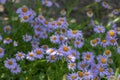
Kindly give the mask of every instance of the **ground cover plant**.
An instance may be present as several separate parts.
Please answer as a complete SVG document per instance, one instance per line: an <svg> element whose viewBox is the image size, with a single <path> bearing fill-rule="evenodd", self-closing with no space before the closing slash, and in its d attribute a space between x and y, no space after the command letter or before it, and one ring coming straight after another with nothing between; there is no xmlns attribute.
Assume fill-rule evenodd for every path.
<svg viewBox="0 0 120 80"><path fill-rule="evenodd" d="M29 0L0 0L0 67L0 80L120 80L120 22L120 0L90 0L92 1L86 0Z"/></svg>

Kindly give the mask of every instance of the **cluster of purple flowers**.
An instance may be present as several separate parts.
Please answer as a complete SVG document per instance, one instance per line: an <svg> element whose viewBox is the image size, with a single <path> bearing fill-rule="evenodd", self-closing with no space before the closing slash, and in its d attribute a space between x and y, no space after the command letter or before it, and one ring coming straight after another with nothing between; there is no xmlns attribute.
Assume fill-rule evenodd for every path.
<svg viewBox="0 0 120 80"><path fill-rule="evenodd" d="M16 74L21 72L21 68L20 67L17 63L17 61L26 60L35 61L33 60L45 59L49 62L54 62L57 60L61 60L64 58L66 61L68 65L68 70L69 68L70 72L67 77L68 80L99 80L102 78L106 77L110 80L113 75L114 77L114 71L110 66L113 62L112 58L111 60L112 53L109 49L105 49L105 50L102 55L95 56L94 53L89 51L81 53L76 49L81 49L84 45L84 40L82 31L78 30L73 30L68 28L68 24L66 18L67 17L59 17L57 20L49 21L42 15L41 14L36 17L35 18L36 14L32 9L30 9L25 5L18 9L16 13L18 14L21 21L30 23L34 31L34 35L33 36L26 34L22 36L24 41L26 42L30 42L33 49L26 54L21 51L20 53L19 51L15 54L15 58L13 58L5 60L5 67L9 69L10 69L11 72ZM117 46L117 52L120 53L120 47L118 46L117 39L117 34L119 34L116 27L114 25L114 28L108 31L106 35L105 39L97 38L91 40L90 42L91 46L95 46L99 45L103 47L112 46ZM52 43L58 45L58 47L54 48L50 48L48 47L50 46L46 45L39 46L40 39L47 39L49 38L51 42ZM105 27L101 25L94 25L94 32L99 33L97 34L103 33L107 32L106 31ZM8 34L11 33L11 25L10 27L9 25L4 27L4 32ZM43 0L42 3L47 6L50 7L52 4L52 2L48 0ZM12 42L12 40L10 37L6 37L3 42L6 44L8 44ZM4 54L4 49L0 47L0 58L2 58ZM14 46L18 46L16 41L14 41ZM106 9L107 7L105 1L103 4ZM49 36L50 33L54 33L52 36ZM95 0L96 2L100 2L100 0ZM2 36L0 36L0 41L2 40Z"/></svg>

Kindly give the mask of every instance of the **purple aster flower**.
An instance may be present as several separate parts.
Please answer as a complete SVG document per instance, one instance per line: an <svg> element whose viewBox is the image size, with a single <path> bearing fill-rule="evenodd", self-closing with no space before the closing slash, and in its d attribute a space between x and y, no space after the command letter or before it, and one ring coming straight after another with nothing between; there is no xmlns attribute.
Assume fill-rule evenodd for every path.
<svg viewBox="0 0 120 80"><path fill-rule="evenodd" d="M93 46L95 46L100 43L100 38L96 38L92 40L91 39L90 44Z"/></svg>
<svg viewBox="0 0 120 80"><path fill-rule="evenodd" d="M16 13L19 14L27 13L29 10L27 6L26 5L22 6L22 7L17 9Z"/></svg>
<svg viewBox="0 0 120 80"><path fill-rule="evenodd" d="M120 47L117 47L117 53L119 53L120 55Z"/></svg>
<svg viewBox="0 0 120 80"><path fill-rule="evenodd" d="M112 54L110 50L109 51L108 49L104 51L104 56L109 57L111 57Z"/></svg>
<svg viewBox="0 0 120 80"><path fill-rule="evenodd" d="M82 62L78 62L77 66L78 70L86 70L84 69L88 68L88 63L87 65L85 61L80 61Z"/></svg>
<svg viewBox="0 0 120 80"><path fill-rule="evenodd" d="M94 56L92 52L84 52L82 58L85 62L89 63L89 64L94 61Z"/></svg>
<svg viewBox="0 0 120 80"><path fill-rule="evenodd" d="M14 47L18 46L18 45L17 41L14 41L13 44Z"/></svg>
<svg viewBox="0 0 120 80"><path fill-rule="evenodd" d="M110 37L115 38L116 36L116 31L114 30L110 30L107 32L107 36L105 37L110 38Z"/></svg>
<svg viewBox="0 0 120 80"><path fill-rule="evenodd" d="M44 39L48 38L48 33L46 32L41 32L40 34L40 38Z"/></svg>
<svg viewBox="0 0 120 80"><path fill-rule="evenodd" d="M27 42L29 42L32 38L33 37L27 34L26 34L22 36L24 41Z"/></svg>
<svg viewBox="0 0 120 80"><path fill-rule="evenodd" d="M15 66L17 66L16 60L13 58L12 58L5 60L5 62L4 63L6 68L11 69L15 68Z"/></svg>
<svg viewBox="0 0 120 80"><path fill-rule="evenodd" d="M77 60L78 59L80 58L80 52L79 52L76 50L71 50L70 55L74 56Z"/></svg>
<svg viewBox="0 0 120 80"><path fill-rule="evenodd" d="M59 35L58 38L58 43L60 44L65 42L65 36L61 35Z"/></svg>
<svg viewBox="0 0 120 80"><path fill-rule="evenodd" d="M75 73L70 73L72 74L68 74L67 79L68 80L76 80L77 78L77 74Z"/></svg>
<svg viewBox="0 0 120 80"><path fill-rule="evenodd" d="M74 43L74 47L77 48L81 48L84 44L84 42L80 40L75 40Z"/></svg>
<svg viewBox="0 0 120 80"><path fill-rule="evenodd" d="M50 62L55 62L57 60L57 56L55 55L48 55L50 56L46 56L47 61Z"/></svg>
<svg viewBox="0 0 120 80"><path fill-rule="evenodd" d="M32 50L31 52L28 52L27 56L26 54L26 59L30 60L31 61L35 60L35 54Z"/></svg>
<svg viewBox="0 0 120 80"><path fill-rule="evenodd" d="M19 65L16 65L15 67L11 69L11 71L13 74L17 74L21 72L21 69Z"/></svg>
<svg viewBox="0 0 120 80"><path fill-rule="evenodd" d="M9 37L6 37L3 42L5 44L10 44L12 41L13 40Z"/></svg>
<svg viewBox="0 0 120 80"><path fill-rule="evenodd" d="M42 45L41 48L45 51L49 48L48 45Z"/></svg>
<svg viewBox="0 0 120 80"><path fill-rule="evenodd" d="M114 46L117 45L118 45L117 40L114 38L109 38L108 40L110 45Z"/></svg>
<svg viewBox="0 0 120 80"><path fill-rule="evenodd" d="M100 25L95 27L94 28L94 32L99 33L104 33L105 31L105 27Z"/></svg>
<svg viewBox="0 0 120 80"><path fill-rule="evenodd" d="M11 27L12 26L8 25L4 27L4 32L6 33L10 33L11 31Z"/></svg>
<svg viewBox="0 0 120 80"><path fill-rule="evenodd" d="M38 21L43 24L46 20L44 17L45 16L40 15L35 19Z"/></svg>
<svg viewBox="0 0 120 80"><path fill-rule="evenodd" d="M114 75L114 72L112 68L107 68L106 70L106 74L107 76Z"/></svg>
<svg viewBox="0 0 120 80"><path fill-rule="evenodd" d="M64 55L66 59L67 62L75 62L76 60L76 56L74 56L71 54L66 56Z"/></svg>
<svg viewBox="0 0 120 80"><path fill-rule="evenodd" d="M53 5L52 1L48 0L42 0L42 4L46 6L47 7L51 7Z"/></svg>
<svg viewBox="0 0 120 80"><path fill-rule="evenodd" d="M53 43L58 43L58 36L57 35L53 35L50 37L50 41Z"/></svg>
<svg viewBox="0 0 120 80"><path fill-rule="evenodd" d="M103 39L100 43L101 46L104 47L108 46L109 44L109 42L105 39Z"/></svg>
<svg viewBox="0 0 120 80"><path fill-rule="evenodd" d="M67 45L64 45L60 46L59 50L65 55L69 55L71 51L71 48Z"/></svg>
<svg viewBox="0 0 120 80"><path fill-rule="evenodd" d="M84 78L84 72L82 71L78 71L77 74L77 80L83 80Z"/></svg>
<svg viewBox="0 0 120 80"><path fill-rule="evenodd" d="M76 63L74 63L70 62L69 64L68 62L68 69L74 71L76 68Z"/></svg>
<svg viewBox="0 0 120 80"><path fill-rule="evenodd" d="M1 46L0 48L0 57L1 59L4 55L4 50Z"/></svg>
<svg viewBox="0 0 120 80"><path fill-rule="evenodd" d="M91 71L89 70L87 71L85 71L84 74L84 78L85 80L89 80L93 78L93 75Z"/></svg>
<svg viewBox="0 0 120 80"><path fill-rule="evenodd" d="M67 34L68 38L73 39L77 38L75 39L81 39L83 36L81 31L75 30L69 30Z"/></svg>
<svg viewBox="0 0 120 80"><path fill-rule="evenodd" d="M37 48L34 50L35 56L36 58L40 59L44 57L44 52L42 48Z"/></svg>
<svg viewBox="0 0 120 80"><path fill-rule="evenodd" d="M102 5L104 8L108 8L109 6L109 5L105 0L104 2L103 0Z"/></svg>
<svg viewBox="0 0 120 80"><path fill-rule="evenodd" d="M17 61L22 60L25 58L25 54L22 52L17 52L16 56L15 54L16 60L19 60Z"/></svg>
<svg viewBox="0 0 120 80"><path fill-rule="evenodd" d="M57 29L57 22L55 21L51 21L53 22L50 22L48 27L55 29Z"/></svg>
<svg viewBox="0 0 120 80"><path fill-rule="evenodd" d="M107 62L107 57L105 56L100 55L98 56L97 57L98 63L104 66L108 65Z"/></svg>
<svg viewBox="0 0 120 80"><path fill-rule="evenodd" d="M40 47L39 46L39 42L35 40L32 40L31 43L33 49L36 48Z"/></svg>

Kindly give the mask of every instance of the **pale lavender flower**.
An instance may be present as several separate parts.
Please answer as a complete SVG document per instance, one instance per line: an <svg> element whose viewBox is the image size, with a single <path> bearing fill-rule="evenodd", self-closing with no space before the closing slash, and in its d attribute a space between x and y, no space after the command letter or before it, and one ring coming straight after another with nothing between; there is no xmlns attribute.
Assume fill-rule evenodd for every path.
<svg viewBox="0 0 120 80"><path fill-rule="evenodd" d="M32 38L33 37L27 34L26 34L22 36L24 41L27 42L29 42Z"/></svg>
<svg viewBox="0 0 120 80"><path fill-rule="evenodd" d="M55 55L48 55L50 56L46 56L47 61L50 62L55 62L57 60L57 56Z"/></svg>
<svg viewBox="0 0 120 80"><path fill-rule="evenodd" d="M68 62L68 69L74 71L76 68L76 63L74 63L70 62L69 64Z"/></svg>
<svg viewBox="0 0 120 80"><path fill-rule="evenodd" d="M75 40L74 43L74 47L77 48L81 48L84 44L84 42L80 40Z"/></svg>
<svg viewBox="0 0 120 80"><path fill-rule="evenodd" d="M48 7L51 7L53 5L52 1L48 0L42 0L42 4Z"/></svg>
<svg viewBox="0 0 120 80"><path fill-rule="evenodd" d="M3 42L5 44L10 44L12 41L13 40L9 37L6 37Z"/></svg>
<svg viewBox="0 0 120 80"><path fill-rule="evenodd" d="M24 59L26 55L22 52L17 52L16 56L15 54L16 60L19 60L17 61L22 60Z"/></svg>
<svg viewBox="0 0 120 80"><path fill-rule="evenodd" d="M72 74L68 74L67 79L70 80L77 80L77 73L70 73Z"/></svg>
<svg viewBox="0 0 120 80"><path fill-rule="evenodd" d="M34 48L35 57L39 59L42 59L44 56L44 52L42 48L36 48L35 50Z"/></svg>
<svg viewBox="0 0 120 80"><path fill-rule="evenodd" d="M99 33L104 33L105 31L105 27L100 25L98 27L97 25L94 29L94 32Z"/></svg>
<svg viewBox="0 0 120 80"><path fill-rule="evenodd" d="M5 60L4 64L6 68L11 69L15 68L15 66L17 66L16 60L14 58L10 58L10 59Z"/></svg>
<svg viewBox="0 0 120 80"><path fill-rule="evenodd" d="M0 0L0 3L5 4L7 0Z"/></svg>
<svg viewBox="0 0 120 80"><path fill-rule="evenodd" d="M10 33L11 31L11 27L12 26L8 25L4 27L4 32L6 33Z"/></svg>
<svg viewBox="0 0 120 80"><path fill-rule="evenodd" d="M30 60L31 61L35 60L35 54L32 50L30 53L29 51L26 57L26 59Z"/></svg>
<svg viewBox="0 0 120 80"><path fill-rule="evenodd" d="M21 72L21 67L18 65L15 66L15 67L11 69L11 71L13 74L17 74Z"/></svg>

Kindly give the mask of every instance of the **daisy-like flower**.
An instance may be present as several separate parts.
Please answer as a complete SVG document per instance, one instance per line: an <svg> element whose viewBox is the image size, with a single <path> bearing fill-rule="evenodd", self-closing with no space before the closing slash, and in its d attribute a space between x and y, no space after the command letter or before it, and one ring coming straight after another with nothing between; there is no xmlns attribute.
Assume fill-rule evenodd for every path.
<svg viewBox="0 0 120 80"><path fill-rule="evenodd" d="M108 40L110 45L114 46L117 45L118 45L117 40L114 38L109 38Z"/></svg>
<svg viewBox="0 0 120 80"><path fill-rule="evenodd" d="M50 37L50 41L53 43L58 43L58 36L56 35L54 35Z"/></svg>
<svg viewBox="0 0 120 80"><path fill-rule="evenodd" d="M26 14L20 14L19 16L22 22L29 22L30 20L30 16L29 15L31 14L28 13L24 13Z"/></svg>
<svg viewBox="0 0 120 80"><path fill-rule="evenodd" d="M99 55L97 58L97 59L99 63L100 64L104 66L105 64L105 66L108 65L107 62L107 57L105 56Z"/></svg>
<svg viewBox="0 0 120 80"><path fill-rule="evenodd" d="M106 69L107 75L107 76L114 75L114 72L112 68L108 68Z"/></svg>
<svg viewBox="0 0 120 80"><path fill-rule="evenodd" d="M109 6L109 5L105 0L104 2L103 0L102 5L104 8L108 8Z"/></svg>
<svg viewBox="0 0 120 80"><path fill-rule="evenodd" d="M1 46L0 48L0 57L1 59L4 55L4 50Z"/></svg>
<svg viewBox="0 0 120 80"><path fill-rule="evenodd" d="M97 39L94 39L90 41L91 46L95 46L100 43L100 38L95 38Z"/></svg>
<svg viewBox="0 0 120 80"><path fill-rule="evenodd" d="M115 38L116 36L116 31L114 30L109 30L107 33L107 38L111 38L109 37Z"/></svg>
<svg viewBox="0 0 120 80"><path fill-rule="evenodd" d="M113 59L109 58L108 59L108 63L111 64L113 63Z"/></svg>
<svg viewBox="0 0 120 80"><path fill-rule="evenodd" d="M97 67L99 71L99 74L101 78L105 76L107 74L106 71L106 70L103 66L99 65Z"/></svg>
<svg viewBox="0 0 120 80"><path fill-rule="evenodd" d="M64 16L66 15L66 10L64 9L63 8L60 12L61 15Z"/></svg>
<svg viewBox="0 0 120 80"><path fill-rule="evenodd" d="M45 51L49 48L48 45L42 45L41 48Z"/></svg>
<svg viewBox="0 0 120 80"><path fill-rule="evenodd" d="M76 61L76 57L71 54L66 56L64 55L66 59L67 62L75 62Z"/></svg>
<svg viewBox="0 0 120 80"><path fill-rule="evenodd" d="M22 7L17 9L16 13L19 14L27 13L29 10L27 6L26 5L22 6Z"/></svg>
<svg viewBox="0 0 120 80"><path fill-rule="evenodd" d="M24 41L27 42L29 42L32 38L33 37L27 34L26 34L22 36Z"/></svg>
<svg viewBox="0 0 120 80"><path fill-rule="evenodd" d="M67 34L68 36L68 38L73 39L77 38L75 39L81 39L83 36L81 31L75 30L69 30Z"/></svg>
<svg viewBox="0 0 120 80"><path fill-rule="evenodd" d="M109 42L105 39L103 39L100 43L101 46L104 47L108 46L109 44Z"/></svg>
<svg viewBox="0 0 120 80"><path fill-rule="evenodd" d="M27 56L26 54L26 59L30 60L31 61L35 60L35 54L32 50L31 52L28 52Z"/></svg>
<svg viewBox="0 0 120 80"><path fill-rule="evenodd" d="M94 14L92 10L88 10L86 14L87 14L88 17L92 17Z"/></svg>
<svg viewBox="0 0 120 80"><path fill-rule="evenodd" d="M15 66L17 66L16 60L14 58L10 58L10 59L5 60L4 64L6 68L11 69L15 68Z"/></svg>
<svg viewBox="0 0 120 80"><path fill-rule="evenodd" d="M12 26L8 25L4 27L4 32L9 33L11 32L11 27Z"/></svg>
<svg viewBox="0 0 120 80"><path fill-rule="evenodd" d="M37 20L41 23L43 24L46 20L44 16L40 15L35 19Z"/></svg>
<svg viewBox="0 0 120 80"><path fill-rule="evenodd" d="M59 35L58 38L58 43L60 44L65 42L65 36L61 35Z"/></svg>
<svg viewBox="0 0 120 80"><path fill-rule="evenodd" d="M109 51L108 49L104 51L104 55L107 57L111 57L111 54L112 56L110 49Z"/></svg>
<svg viewBox="0 0 120 80"><path fill-rule="evenodd" d="M70 73L72 74L68 74L67 79L70 80L76 80L77 78L77 74L75 73Z"/></svg>
<svg viewBox="0 0 120 80"><path fill-rule="evenodd" d="M44 52L42 48L37 48L34 50L35 56L36 58L40 59L44 57Z"/></svg>
<svg viewBox="0 0 120 80"><path fill-rule="evenodd" d="M51 7L53 5L52 1L48 0L42 0L42 4L48 7Z"/></svg>
<svg viewBox="0 0 120 80"><path fill-rule="evenodd" d="M78 71L77 74L78 77L77 80L83 80L84 78L84 72L82 71Z"/></svg>
<svg viewBox="0 0 120 80"><path fill-rule="evenodd" d="M93 76L90 70L86 71L84 73L84 78L85 80L89 80L93 78Z"/></svg>
<svg viewBox="0 0 120 80"><path fill-rule="evenodd" d="M117 47L117 53L119 53L120 55L120 47Z"/></svg>
<svg viewBox="0 0 120 80"><path fill-rule="evenodd" d="M48 33L46 32L41 32L40 34L40 38L44 39L47 38L48 38Z"/></svg>
<svg viewBox="0 0 120 80"><path fill-rule="evenodd" d="M56 53L56 49L54 48L49 48L46 50L46 54L51 55L55 55Z"/></svg>
<svg viewBox="0 0 120 80"><path fill-rule="evenodd" d="M17 52L16 56L15 54L16 60L19 60L17 61L22 60L25 58L25 54L22 52Z"/></svg>
<svg viewBox="0 0 120 80"><path fill-rule="evenodd" d="M119 14L120 12L120 10L117 8L116 8L111 12L114 14Z"/></svg>
<svg viewBox="0 0 120 80"><path fill-rule="evenodd" d="M74 43L74 47L77 48L81 48L84 44L84 42L80 40L75 40Z"/></svg>
<svg viewBox="0 0 120 80"><path fill-rule="evenodd" d="M9 37L6 37L3 42L5 44L10 44L12 41L13 40Z"/></svg>
<svg viewBox="0 0 120 80"><path fill-rule="evenodd" d="M65 55L69 55L71 50L71 48L70 47L66 45L61 45L63 46L60 46L59 50Z"/></svg>
<svg viewBox="0 0 120 80"><path fill-rule="evenodd" d="M100 26L96 26L94 29L94 32L99 33L104 33L105 31L105 27L101 25L98 25Z"/></svg>
<svg viewBox="0 0 120 80"><path fill-rule="evenodd" d="M55 55L48 55L50 56L46 56L47 61L50 62L55 62L57 60L57 56Z"/></svg>
<svg viewBox="0 0 120 80"><path fill-rule="evenodd" d="M69 64L68 62L68 69L74 71L76 68L76 63L74 63L70 62Z"/></svg>
<svg viewBox="0 0 120 80"><path fill-rule="evenodd" d="M94 56L92 52L84 52L82 58L85 62L89 63L89 64L94 61Z"/></svg>
<svg viewBox="0 0 120 80"><path fill-rule="evenodd" d="M86 69L88 65L87 66L86 62L82 61L80 62L78 62L77 66L78 70L85 70Z"/></svg>
<svg viewBox="0 0 120 80"><path fill-rule="evenodd" d="M80 52L79 52L76 50L71 50L70 55L74 56L77 60L78 59L80 58Z"/></svg>
<svg viewBox="0 0 120 80"><path fill-rule="evenodd" d="M33 49L36 48L40 47L39 46L39 42L35 40L32 40L31 43Z"/></svg>
<svg viewBox="0 0 120 80"><path fill-rule="evenodd" d="M21 72L21 69L19 65L16 65L15 67L11 69L11 71L13 74L17 74Z"/></svg>
<svg viewBox="0 0 120 80"><path fill-rule="evenodd" d="M47 27L49 26L50 22L49 23L46 19L43 23L44 26Z"/></svg>
<svg viewBox="0 0 120 80"><path fill-rule="evenodd" d="M107 75L108 80L120 80L120 79L115 79L117 78L113 75L109 75L108 77Z"/></svg>

